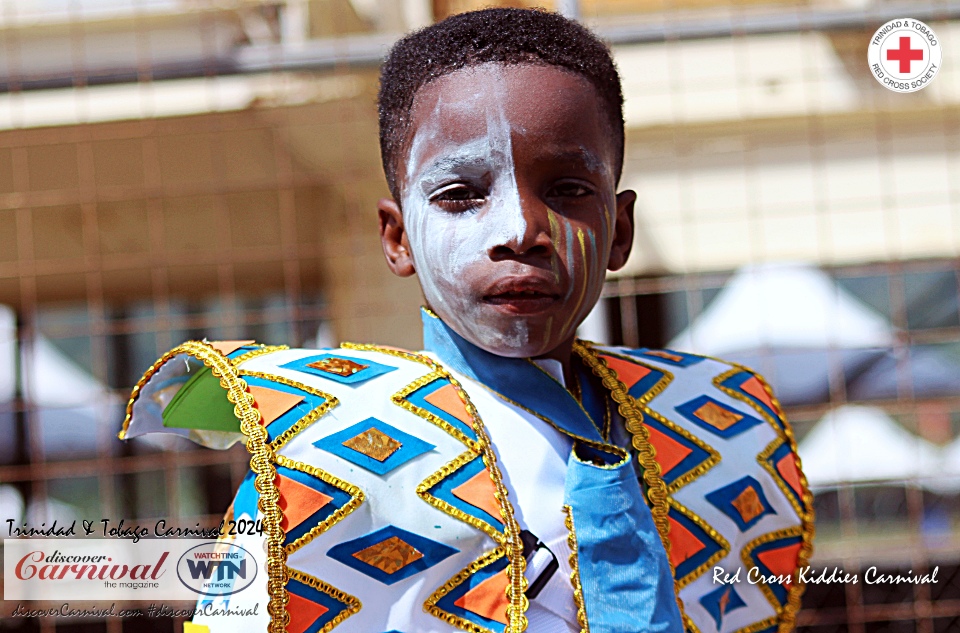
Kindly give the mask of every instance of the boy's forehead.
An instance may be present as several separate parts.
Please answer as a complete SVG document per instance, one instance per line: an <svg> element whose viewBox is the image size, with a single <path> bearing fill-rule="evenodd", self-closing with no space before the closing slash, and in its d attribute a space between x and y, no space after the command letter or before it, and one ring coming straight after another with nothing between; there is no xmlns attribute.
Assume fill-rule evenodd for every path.
<svg viewBox="0 0 960 633"><path fill-rule="evenodd" d="M405 150L405 167L412 168L426 161L469 152L479 139L501 132L506 124L511 135L529 136L546 146L588 148L592 154L605 153L610 140L603 121L599 94L588 80L562 68L540 64L515 64L488 63L464 68L438 78L422 87L415 96Z"/></svg>

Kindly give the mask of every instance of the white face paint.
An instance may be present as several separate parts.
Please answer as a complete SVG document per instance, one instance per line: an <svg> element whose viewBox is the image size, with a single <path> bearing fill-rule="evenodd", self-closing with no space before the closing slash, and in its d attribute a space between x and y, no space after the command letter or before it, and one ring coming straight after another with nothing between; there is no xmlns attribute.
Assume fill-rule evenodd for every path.
<svg viewBox="0 0 960 633"><path fill-rule="evenodd" d="M444 86L431 93L435 100L415 104L413 116L417 121L404 166L401 204L404 224L414 263L427 303L452 329L471 342L495 354L514 357L544 355L570 336L599 297L613 234L615 184L602 157L607 146L600 128L591 86L587 98L570 98L570 81L566 74L545 80L550 92L542 103L524 81L527 73L544 72L543 68L489 64L457 71L435 81ZM538 314L499 309L485 299L492 285L506 279L539 279L555 299ZM555 142L561 154L575 157L558 161L583 167L545 167L550 175L541 177L541 165L554 165L543 142ZM589 197L565 191L548 193L555 186L575 187L589 180ZM524 156L523 187L519 185L514 155ZM543 121L542 110L566 112L559 120ZM594 143L588 147L578 141L582 135ZM521 190L529 197L525 210ZM536 256L531 249L535 243L540 247Z"/></svg>
<svg viewBox="0 0 960 633"><path fill-rule="evenodd" d="M468 339L491 351L523 348L528 340L528 332L523 319L513 320L505 330L501 324L490 324L480 316L482 307L476 299L464 295L464 275L472 265L487 260L491 249L503 244L522 242L527 228L521 206L512 151L511 128L498 98L496 108L486 110L486 133L467 142L443 145L433 157L425 156L424 147L428 140L436 140L441 133L439 126L447 109L476 108L483 95L476 94L456 102L439 101L425 125L421 125L412 141L406 168L407 184L402 206L415 264L426 300L433 309L441 313L448 324ZM483 212L446 213L431 209L430 196L446 184L455 181L470 182L489 190Z"/></svg>

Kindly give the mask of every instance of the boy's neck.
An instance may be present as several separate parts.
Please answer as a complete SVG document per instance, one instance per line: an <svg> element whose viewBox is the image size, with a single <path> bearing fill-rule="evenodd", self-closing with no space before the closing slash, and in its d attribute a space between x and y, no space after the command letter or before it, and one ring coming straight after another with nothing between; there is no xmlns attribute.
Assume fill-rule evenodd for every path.
<svg viewBox="0 0 960 633"><path fill-rule="evenodd" d="M553 350L535 357L531 360L549 359L558 361L561 365L565 384L569 385L573 384L574 377L571 360L574 337L572 336Z"/></svg>

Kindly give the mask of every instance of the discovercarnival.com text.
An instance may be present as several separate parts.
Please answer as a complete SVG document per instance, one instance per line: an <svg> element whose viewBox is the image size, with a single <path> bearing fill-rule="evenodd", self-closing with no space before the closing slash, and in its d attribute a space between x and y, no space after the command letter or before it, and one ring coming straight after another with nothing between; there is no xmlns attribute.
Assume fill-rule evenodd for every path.
<svg viewBox="0 0 960 633"><path fill-rule="evenodd" d="M255 604L250 608L239 609L215 607L210 603L197 608L177 609L164 605L151 604L147 607L131 609L117 609L115 603L107 607L74 608L68 603L64 603L58 607L43 609L26 609L22 603L18 603L11 615L13 617L27 617L31 618L48 616L67 617L141 617L145 615L149 617L176 617L215 616L257 616L260 604Z"/></svg>

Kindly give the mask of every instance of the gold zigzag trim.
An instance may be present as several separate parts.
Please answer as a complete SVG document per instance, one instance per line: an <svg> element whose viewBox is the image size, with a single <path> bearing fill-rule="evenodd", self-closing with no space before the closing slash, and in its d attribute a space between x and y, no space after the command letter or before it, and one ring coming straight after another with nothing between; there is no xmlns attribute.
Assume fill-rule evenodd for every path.
<svg viewBox="0 0 960 633"><path fill-rule="evenodd" d="M565 517L565 526L568 531L569 563L571 570L570 579L574 589L574 600L577 610L577 619L578 623L581 628L581 633L589 633L589 626L580 578L579 570L578 551L578 546L575 528L572 513L572 507L568 505L564 505L563 510Z"/></svg>
<svg viewBox="0 0 960 633"><path fill-rule="evenodd" d="M780 435L769 444L758 454L756 459L762 468L769 473L776 484L781 490L788 501L798 515L802 519L804 511L795 498L796 493L787 485L782 476L768 460L777 449L786 444L786 439Z"/></svg>
<svg viewBox="0 0 960 633"><path fill-rule="evenodd" d="M706 460L678 478L667 487L668 493L672 495L680 489L704 474L720 462L722 458L718 451L697 437L648 406L642 406L642 412L655 419L664 426L692 442L697 446L707 452L709 456Z"/></svg>
<svg viewBox="0 0 960 633"><path fill-rule="evenodd" d="M498 466L489 436L477 410L459 381L441 365L427 356L391 348L383 348L372 345L360 345L345 343L343 347L356 350L378 352L402 358L427 366L436 377L448 380L452 385L471 419L471 426L479 439L474 444L478 448L495 488L495 497L499 504L504 525L503 546L509 561L505 571L510 583L507 588L509 604L506 610L507 622L506 633L523 633L527 627L526 611L529 605L525 592L527 583L524 573L526 565L520 533L520 529L515 517L513 507L508 498L508 493ZM423 607L431 612L429 599ZM472 450L471 443L464 443ZM404 406L395 399L397 405Z"/></svg>
<svg viewBox="0 0 960 633"><path fill-rule="evenodd" d="M670 507L693 522L710 536L721 547L709 559L682 578L677 580L678 587L682 588L688 585L698 578L716 563L729 554L731 547L728 541L719 533L695 513L671 497L668 501Z"/></svg>
<svg viewBox="0 0 960 633"><path fill-rule="evenodd" d="M503 533L494 526L476 517L470 515L457 508L445 501L436 497L429 493L429 489L478 457L472 450L468 450L451 461L432 474L417 486L416 493L429 504L488 534L499 545L503 545L505 541Z"/></svg>
<svg viewBox="0 0 960 633"><path fill-rule="evenodd" d="M735 633L756 633L777 624L778 620L777 616L772 616L737 630ZM792 628L789 630L792 632Z"/></svg>
<svg viewBox="0 0 960 633"><path fill-rule="evenodd" d="M732 366L734 369L721 374L714 379L714 384L725 393L746 403L756 410L775 431L782 442L774 442L758 456L759 463L773 475L774 481L783 489L785 485L779 475L775 473L766 460L783 442L787 443L795 458L800 480L802 507L797 504L790 492L784 490L788 500L797 512L801 521L801 533L802 543L797 562L798 568L806 566L813 552L813 541L815 533L815 516L812 495L800 460L794 431L771 387L762 376L745 366L716 359L712 359ZM781 424L777 424L763 408L752 399L741 393L720 384L731 376L741 372L746 372L757 378L767 394ZM788 601L779 617L779 633L788 633L794 629L796 615L800 608L805 586L797 580L788 588Z"/></svg>
<svg viewBox="0 0 960 633"><path fill-rule="evenodd" d="M710 359L727 365L731 365L733 368L722 373L715 377L712 381L713 385L720 391L737 400L747 404L758 413L765 422L776 432L778 436L784 436L784 429L769 414L764 408L748 396L722 384L723 382L731 377L740 373L747 372L756 377L766 389L766 385L759 375L744 367L718 359ZM780 419L786 424L785 418L781 414ZM772 397L772 393L768 392L771 397L771 402L776 402ZM778 412L780 411L779 406L775 405Z"/></svg>
<svg viewBox="0 0 960 633"><path fill-rule="evenodd" d="M660 366L648 364L636 357L622 354L607 349L599 350L594 348L594 344L588 341L579 341L592 350L595 354L613 357L626 362L643 367L654 372L662 374L661 379L654 385L638 398L634 398L639 404L646 405L658 395L663 392L666 388L675 378L672 372Z"/></svg>
<svg viewBox="0 0 960 633"><path fill-rule="evenodd" d="M482 452L479 444L450 423L426 409L410 402L407 398L413 393L436 380L444 378L444 374L435 371L419 378L408 385L392 396L392 401L399 406L434 424L465 445L478 455Z"/></svg>
<svg viewBox="0 0 960 633"><path fill-rule="evenodd" d="M352 499L295 541L286 545L285 550L288 556L307 544L351 513L363 503L365 496L362 490L358 487L314 466L293 460L282 455L276 455L276 465L303 472L319 479L349 494Z"/></svg>
<svg viewBox="0 0 960 633"><path fill-rule="evenodd" d="M763 582L757 583L766 598L777 614L777 619L779 623L779 631L785 633L793 632L793 622L795 618L795 611L790 613L794 587L797 583L798 574L795 569L793 573L793 581L788 589L787 604L781 605L767 584ZM749 542L741 551L741 559L747 569L755 567L756 563L752 555L753 551L759 546L776 540L793 536L800 536L802 540L799 558L802 554L805 543L803 526L795 526L762 535ZM799 604L799 595L796 600ZM801 561L805 565L806 561Z"/></svg>
<svg viewBox="0 0 960 633"><path fill-rule="evenodd" d="M288 567L287 570L289 577L309 586L345 604L346 608L338 614L319 631L323 633L328 633L346 619L360 611L362 605L359 599L320 580L304 572Z"/></svg>
<svg viewBox="0 0 960 633"><path fill-rule="evenodd" d="M506 553L503 547L498 547L482 555L450 579L429 597L424 604L424 610L434 616L456 627L471 633L494 633L490 629L483 627L444 610L436 604L451 591L462 584L478 571L504 557Z"/></svg>
<svg viewBox="0 0 960 633"><path fill-rule="evenodd" d="M276 438L271 444L275 452L282 447L301 431L320 418L339 404L339 400L334 396L299 382L277 375L261 372L249 371L240 369L239 376L249 376L271 381L301 390L325 400L322 404L313 409Z"/></svg>
<svg viewBox="0 0 960 633"><path fill-rule="evenodd" d="M250 464L251 470L256 473L255 486L260 495L259 506L264 515L264 526L267 534L268 612L270 616L269 633L284 633L289 619L286 607L289 600L285 587L287 577L286 564L286 553L282 545L284 536L280 526L282 515L278 505L279 495L276 485L275 453L267 440L267 434L246 383L239 375L236 368L229 359L209 344L199 341L188 341L169 351L148 369L132 391L119 437L125 439L132 417L133 407L143 388L156 372L169 360L181 354L186 354L203 362L220 381L221 386L227 391L228 400L235 404L234 413L240 422L241 430L247 438L246 446L251 455Z"/></svg>

